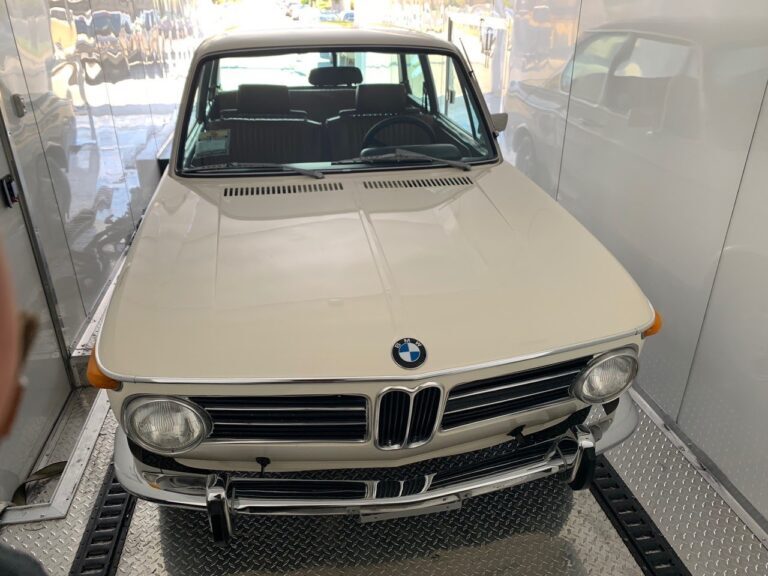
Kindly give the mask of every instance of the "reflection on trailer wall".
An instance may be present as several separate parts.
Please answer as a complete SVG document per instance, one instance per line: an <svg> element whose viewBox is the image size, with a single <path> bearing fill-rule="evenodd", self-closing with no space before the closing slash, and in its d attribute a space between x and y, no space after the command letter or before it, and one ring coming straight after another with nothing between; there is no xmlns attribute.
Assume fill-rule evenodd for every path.
<svg viewBox="0 0 768 576"><path fill-rule="evenodd" d="M71 346L96 304L140 218L160 175L154 157L172 130L184 75L199 34L193 18L195 3L189 0L6 0L22 69L7 81L27 84L29 100L24 129L10 135L34 225L52 278L65 338Z"/></svg>
<svg viewBox="0 0 768 576"><path fill-rule="evenodd" d="M768 75L768 6L761 0L734 3L722 1L642 2L631 4L598 0L582 0L580 31L573 58L545 85L520 91L511 128L514 134L522 126L532 126L530 146L516 151L515 160L604 242L625 265L665 317L665 330L646 344L639 385L671 417L763 517L768 517L768 497L759 481L768 471L761 440L765 435L764 419L744 407L761 405L765 380L758 368L760 351L733 345L733 333L761 333L759 315L742 310L741 295L727 289L729 282L753 284L745 266L740 279L733 278L735 258L722 250L739 189ZM746 354L753 364L740 370L716 370L712 367L741 366ZM722 291L710 295L715 278ZM547 131L550 125L562 127L562 134ZM705 314L710 318L702 333Z"/></svg>
<svg viewBox="0 0 768 576"><path fill-rule="evenodd" d="M516 0L511 11L513 26L512 41L508 48L508 83L503 105L511 118L504 139L508 156L512 162L551 195L556 196L561 162L570 87L570 80L580 12L580 0Z"/></svg>
<svg viewBox="0 0 768 576"><path fill-rule="evenodd" d="M578 38L570 56L558 50L552 37L538 38L534 59L520 53L521 66L512 61L513 78L505 101L511 117L506 137L511 159L585 224L624 264L665 318L665 329L646 344L638 384L722 472L764 518L768 517L768 495L758 480L768 475L768 461L763 456L764 418L744 408L763 404L765 376L758 368L763 348L734 346L734 333L760 334L762 322L755 299L749 313L742 308L741 295L727 286L754 283L753 273L740 266L741 279L735 278L733 249L722 252L741 181L768 76L768 6L764 1L682 0L674 3L652 0L630 3L613 0L582 0ZM711 293L716 274L720 292ZM706 313L709 324L701 331Z"/></svg>
<svg viewBox="0 0 768 576"><path fill-rule="evenodd" d="M678 415L720 255L749 148L768 73L768 5L761 0L737 3L692 0L661 4L654 12L635 5L605 11L615 3L583 0L582 23L592 23L580 31L571 77L567 124L557 198L620 258L667 320L665 331L648 342L640 385L674 419ZM706 19L694 19L705 8Z"/></svg>
<svg viewBox="0 0 768 576"><path fill-rule="evenodd" d="M750 503L765 515L768 510L768 491L765 440L768 436L768 420L765 416L765 409L768 404L768 224L768 185L768 101L764 99L761 113L750 151L719 266L689 382L680 412L679 422L688 435L714 462L740 491L749 496Z"/></svg>

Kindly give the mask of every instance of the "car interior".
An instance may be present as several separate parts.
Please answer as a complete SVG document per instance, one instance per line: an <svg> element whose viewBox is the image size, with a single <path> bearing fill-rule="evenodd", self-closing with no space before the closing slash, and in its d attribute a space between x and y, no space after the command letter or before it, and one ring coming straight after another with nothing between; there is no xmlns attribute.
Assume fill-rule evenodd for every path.
<svg viewBox="0 0 768 576"><path fill-rule="evenodd" d="M448 159L485 158L493 151L481 126L472 126L476 136L457 125L442 113L434 91L418 99L413 94L407 80L394 83L365 83L360 68L352 66L326 66L312 69L308 76L308 86L290 86L274 84L240 84L236 90L221 90L213 81L202 98L206 106L196 106L195 119L188 128L184 168L194 168L251 163L327 163L387 152L401 147Z"/></svg>

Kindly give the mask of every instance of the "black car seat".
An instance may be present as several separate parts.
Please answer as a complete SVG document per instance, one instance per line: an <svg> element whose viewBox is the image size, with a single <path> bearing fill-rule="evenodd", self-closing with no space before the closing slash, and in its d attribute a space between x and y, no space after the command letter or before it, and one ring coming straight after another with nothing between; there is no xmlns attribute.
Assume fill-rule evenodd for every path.
<svg viewBox="0 0 768 576"><path fill-rule="evenodd" d="M322 122L329 118L337 116L341 110L354 108L355 104L356 92L355 86L362 82L362 74L359 68L350 66L329 66L314 69L310 71L308 79L311 88L299 87L290 89L290 101L293 108L306 111L310 119Z"/></svg>
<svg viewBox="0 0 768 576"><path fill-rule="evenodd" d="M287 86L280 85L254 84L244 84L239 86L237 93L236 110L222 110L222 118L307 118L307 113L302 110L293 110L290 106L289 92Z"/></svg>
<svg viewBox="0 0 768 576"><path fill-rule="evenodd" d="M320 123L307 120L304 112L300 111L290 110L287 87L274 85L241 85L238 91L237 113L228 116L222 120L210 123L206 128L207 131L228 131L228 150L227 159L236 162L270 162L285 163L319 161L323 159L322 138L323 131Z"/></svg>
<svg viewBox="0 0 768 576"><path fill-rule="evenodd" d="M360 154L364 137L370 128L385 119L405 115L415 116L431 124L431 116L421 113L418 108L409 107L405 86L401 84L362 84L357 87L355 109L340 111L338 116L329 119L324 123L326 140L331 160L337 160L355 157ZM395 124L382 131L379 139L390 145L421 144L430 143L424 131L411 124Z"/></svg>

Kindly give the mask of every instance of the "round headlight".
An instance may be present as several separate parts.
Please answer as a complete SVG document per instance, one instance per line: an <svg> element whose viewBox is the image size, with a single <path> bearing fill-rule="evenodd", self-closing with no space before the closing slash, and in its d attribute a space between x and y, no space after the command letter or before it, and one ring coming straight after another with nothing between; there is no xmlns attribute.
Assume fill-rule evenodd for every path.
<svg viewBox="0 0 768 576"><path fill-rule="evenodd" d="M210 418L202 409L186 401L175 398L145 396L129 401L123 412L123 421L127 436L140 446L158 454L173 455L190 450L198 445L211 431Z"/></svg>
<svg viewBox="0 0 768 576"><path fill-rule="evenodd" d="M633 348L626 348L609 352L593 359L579 376L573 386L573 395L585 403L595 404L607 402L616 398L631 385L638 371L638 363L637 354Z"/></svg>

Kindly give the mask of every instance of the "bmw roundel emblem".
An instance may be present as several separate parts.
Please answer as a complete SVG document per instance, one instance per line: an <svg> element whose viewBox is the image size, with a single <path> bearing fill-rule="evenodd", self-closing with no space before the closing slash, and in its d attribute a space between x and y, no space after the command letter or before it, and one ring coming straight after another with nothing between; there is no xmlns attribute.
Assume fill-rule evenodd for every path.
<svg viewBox="0 0 768 576"><path fill-rule="evenodd" d="M394 343L392 350L392 355L395 362L402 367L409 369L415 368L423 364L427 356L427 352L422 343L415 339L411 338L403 338Z"/></svg>

